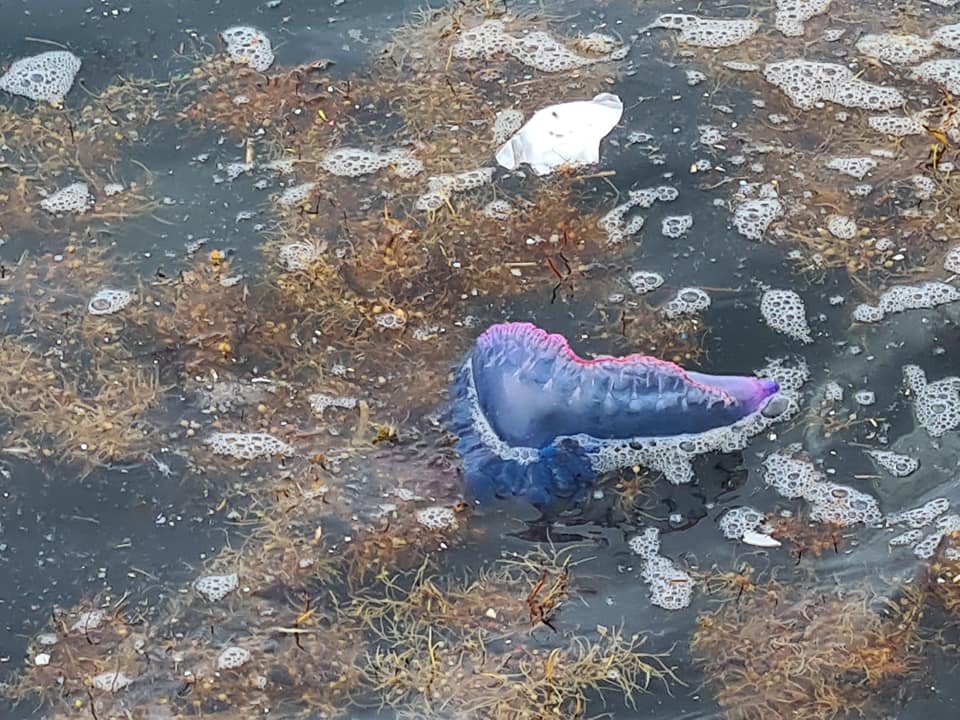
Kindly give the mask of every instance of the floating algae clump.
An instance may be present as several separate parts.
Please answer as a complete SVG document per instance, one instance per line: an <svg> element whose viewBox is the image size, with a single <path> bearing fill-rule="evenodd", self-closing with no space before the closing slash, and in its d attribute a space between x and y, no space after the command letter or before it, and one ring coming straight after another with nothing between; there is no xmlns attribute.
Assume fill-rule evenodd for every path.
<svg viewBox="0 0 960 720"><path fill-rule="evenodd" d="M887 699L893 699L903 683L920 667L915 615L894 607L887 614L873 608L869 598L859 592L814 593L771 583L731 598L715 614L701 616L690 647L704 674L705 681L730 720L769 720L773 718L804 718L810 720L828 720L851 713L871 715Z"/></svg>

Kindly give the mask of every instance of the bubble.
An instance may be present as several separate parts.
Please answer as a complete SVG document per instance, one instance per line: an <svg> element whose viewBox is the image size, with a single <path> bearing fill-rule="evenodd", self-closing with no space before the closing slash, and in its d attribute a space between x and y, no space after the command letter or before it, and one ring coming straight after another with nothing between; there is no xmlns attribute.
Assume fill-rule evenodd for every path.
<svg viewBox="0 0 960 720"><path fill-rule="evenodd" d="M12 63L7 71L0 79L0 89L8 93L23 96L35 101L43 101L54 103L61 102L73 85L75 77L81 66L81 59L69 51L49 51L33 56L19 59Z"/></svg>
<svg viewBox="0 0 960 720"><path fill-rule="evenodd" d="M761 302L761 313L769 327L775 331L786 335L805 344L813 342L809 325L806 316L806 309L801 297L793 290L768 290L763 295Z"/></svg>
<svg viewBox="0 0 960 720"><path fill-rule="evenodd" d="M92 678L91 683L95 689L106 692L117 692L125 688L131 684L133 680L121 672L110 671L99 674Z"/></svg>
<svg viewBox="0 0 960 720"><path fill-rule="evenodd" d="M913 135L923 135L926 131L925 126L919 121L912 117L887 115L883 116L872 116L868 118L868 123L871 128L879 132L896 137L903 137Z"/></svg>
<svg viewBox="0 0 960 720"><path fill-rule="evenodd" d="M860 180L869 172L873 170L878 166L878 162L874 159L870 157L840 157L830 160L827 164L827 168L840 172Z"/></svg>
<svg viewBox="0 0 960 720"><path fill-rule="evenodd" d="M912 73L914 78L941 85L952 94L960 94L960 59L942 59L938 60L930 60L922 63L914 68Z"/></svg>
<svg viewBox="0 0 960 720"><path fill-rule="evenodd" d="M919 461L911 457L886 450L866 450L865 453L879 466L895 477L904 477L908 476L917 470L920 464Z"/></svg>
<svg viewBox="0 0 960 720"><path fill-rule="evenodd" d="M830 5L830 0L777 0L776 4L777 8L775 15L775 27L784 35L789 37L802 36L804 32L804 23L808 20L827 11Z"/></svg>
<svg viewBox="0 0 960 720"><path fill-rule="evenodd" d="M664 283L664 278L658 273L646 271L637 271L628 276L628 282L635 293L640 294L646 294L660 288Z"/></svg>
<svg viewBox="0 0 960 720"><path fill-rule="evenodd" d="M667 316L671 318L687 315L695 315L700 313L709 308L711 301L710 296L703 290L699 288L688 287L680 289L675 297L664 306L664 311Z"/></svg>
<svg viewBox="0 0 960 720"><path fill-rule="evenodd" d="M680 216L667 216L662 221L662 235L668 238L676 239L681 237L687 233L693 225L693 218L690 214Z"/></svg>
<svg viewBox="0 0 960 720"><path fill-rule="evenodd" d="M731 20L702 18L693 15L679 14L665 14L658 17L648 28L679 30L679 42L695 46L715 48L732 46L743 42L752 36L760 26L756 19Z"/></svg>
<svg viewBox="0 0 960 720"><path fill-rule="evenodd" d="M915 393L914 404L914 414L919 425L924 428L931 437L938 438L943 436L947 431L955 429L960 423L960 378L951 376L931 383L927 382L925 374L918 366L908 365L903 368L904 379L909 389Z"/></svg>
<svg viewBox="0 0 960 720"><path fill-rule="evenodd" d="M416 515L417 523L431 530L440 530L457 527L457 520L454 512L450 507L436 506L433 506L417 511Z"/></svg>
<svg viewBox="0 0 960 720"><path fill-rule="evenodd" d="M208 437L205 442L214 454L229 456L243 460L250 460L278 455L295 455L294 449L286 443L267 433L235 433L217 432Z"/></svg>
<svg viewBox="0 0 960 720"><path fill-rule="evenodd" d="M517 131L522 127L524 120L524 115L522 111L510 108L512 109L501 110L496 114L492 128L493 142L496 146L504 143Z"/></svg>
<svg viewBox="0 0 960 720"><path fill-rule="evenodd" d="M234 62L248 65L258 72L264 72L273 64L274 58L271 42L265 34L255 28L244 26L234 26L223 31L221 35L226 45L227 54Z"/></svg>
<svg viewBox="0 0 960 720"><path fill-rule="evenodd" d="M88 304L88 313L92 315L106 315L118 312L127 306L132 300L133 296L131 292L123 290L105 288L98 291L90 300Z"/></svg>
<svg viewBox="0 0 960 720"><path fill-rule="evenodd" d="M874 404L876 400L876 397L874 392L867 390L859 390L854 394L854 398L857 403L862 406L869 406Z"/></svg>
<svg viewBox="0 0 960 720"><path fill-rule="evenodd" d="M52 214L74 212L82 215L94 202L93 198L86 183L82 182L77 182L60 189L43 199L40 204L41 208Z"/></svg>
<svg viewBox="0 0 960 720"><path fill-rule="evenodd" d="M857 50L866 55L888 63L901 65L915 63L933 54L936 50L934 43L929 40L913 34L904 34L889 33L885 34L865 34L856 43Z"/></svg>
<svg viewBox="0 0 960 720"><path fill-rule="evenodd" d="M301 184L287 188L278 196L277 201L280 205L287 207L301 204L307 200L311 195L316 186L316 182L306 182Z"/></svg>
<svg viewBox="0 0 960 720"><path fill-rule="evenodd" d="M212 575L199 578L194 584L194 588L210 602L218 602L229 594L237 589L239 585L237 573L223 575Z"/></svg>
<svg viewBox="0 0 960 720"><path fill-rule="evenodd" d="M896 89L871 84L856 77L853 71L843 65L817 62L799 59L793 59L765 65L764 75L768 82L778 87L799 109L812 110L818 102L829 101L846 107L873 110L889 110L903 105L905 99Z"/></svg>
<svg viewBox="0 0 960 720"><path fill-rule="evenodd" d="M784 209L782 204L777 197L748 200L736 206L733 217L733 225L739 233L750 240L760 241L771 223L783 216Z"/></svg>
<svg viewBox="0 0 960 720"><path fill-rule="evenodd" d="M837 238L846 240L851 239L856 236L858 229L855 221L847 216L832 215L828 217L827 224L828 231Z"/></svg>
<svg viewBox="0 0 960 720"><path fill-rule="evenodd" d="M308 401L313 412L319 415L323 416L327 408L352 409L356 408L358 404L358 400L354 397L344 396L334 396L326 394L319 393L308 396Z"/></svg>
<svg viewBox="0 0 960 720"><path fill-rule="evenodd" d="M236 646L230 646L223 650L217 658L216 663L217 670L237 669L241 667L251 660L251 653L246 649Z"/></svg>

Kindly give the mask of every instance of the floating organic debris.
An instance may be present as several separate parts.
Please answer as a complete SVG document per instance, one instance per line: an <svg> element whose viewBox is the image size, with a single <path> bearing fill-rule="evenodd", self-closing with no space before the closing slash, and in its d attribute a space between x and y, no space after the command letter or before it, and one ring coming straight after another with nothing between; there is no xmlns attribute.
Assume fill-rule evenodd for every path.
<svg viewBox="0 0 960 720"><path fill-rule="evenodd" d="M209 446L212 452L218 455L224 455L243 460L250 460L278 455L292 455L296 451L289 445L267 433L233 433L217 432L206 439L205 444Z"/></svg>
<svg viewBox="0 0 960 720"><path fill-rule="evenodd" d="M784 35L790 37L802 36L804 32L804 23L815 16L825 13L829 8L831 0L777 0L776 4L777 8L775 15L775 27Z"/></svg>
<svg viewBox="0 0 960 720"><path fill-rule="evenodd" d="M265 34L255 28L243 26L236 26L224 30L221 34L226 44L227 53L234 62L248 65L257 72L264 72L273 64L274 58L271 42Z"/></svg>
<svg viewBox="0 0 960 720"><path fill-rule="evenodd" d="M40 204L41 208L52 214L75 212L82 215L93 203L93 198L89 191L89 186L83 182L77 182L62 188L43 199Z"/></svg>
<svg viewBox="0 0 960 720"><path fill-rule="evenodd" d="M795 59L769 64L764 67L764 77L772 84L780 88L799 109L811 110L823 101L829 101L845 107L875 110L888 110L903 105L904 99L898 90L869 83L856 77L853 71L843 65Z"/></svg>
<svg viewBox="0 0 960 720"><path fill-rule="evenodd" d="M60 103L73 85L75 77L81 66L81 59L69 51L50 51L15 61L0 79L0 90L29 98L35 101L44 101L52 103Z"/></svg>
<svg viewBox="0 0 960 720"><path fill-rule="evenodd" d="M914 413L918 424L925 429L932 438L942 437L946 432L955 429L960 423L960 378L951 376L931 383L927 381L926 375L920 367L915 365L907 365L902 369L906 387L915 394L914 405Z"/></svg>
<svg viewBox="0 0 960 720"><path fill-rule="evenodd" d="M804 343L812 343L811 331L806 316L806 309L801 297L793 290L768 290L763 295L761 302L761 312L767 324L771 329Z"/></svg>
<svg viewBox="0 0 960 720"><path fill-rule="evenodd" d="M602 93L587 101L577 101L550 106L537 111L517 133L496 152L496 160L503 167L514 171L522 164L529 164L538 175L549 174L564 166L573 167L598 163L600 158L600 142L619 123L623 110L623 104L618 96L608 93Z"/></svg>
<svg viewBox="0 0 960 720"><path fill-rule="evenodd" d="M893 476L900 478L908 476L917 470L920 464L918 460L909 456L886 450L867 450L866 453L877 464Z"/></svg>
<svg viewBox="0 0 960 720"><path fill-rule="evenodd" d="M689 606L691 602L695 583L692 578L669 559L659 554L660 545L659 532L656 528L646 528L641 534L632 538L629 544L634 553L640 556L642 564L641 576L651 589L650 602L655 606L670 610L678 610Z"/></svg>
<svg viewBox="0 0 960 720"><path fill-rule="evenodd" d="M663 471L673 483L688 482L692 476L689 460L713 447L735 447L788 413L793 405L774 380L686 372L674 364L639 355L586 362L573 353L565 339L525 323L509 323L488 328L458 371L454 386L452 432L460 438L457 447L464 460L464 479L470 492L478 497L522 495L535 504L580 493L601 473L640 464ZM596 399L604 414L601 428L594 408L587 412L595 388L609 388L604 397Z"/></svg>
<svg viewBox="0 0 960 720"><path fill-rule="evenodd" d="M876 305L862 304L857 306L853 313L853 319L858 322L878 322L887 315L917 309L928 309L960 300L960 291L951 285L936 281L929 281L916 286L904 285L891 287L884 292Z"/></svg>
<svg viewBox="0 0 960 720"><path fill-rule="evenodd" d="M672 318L689 315L699 315L711 306L711 298L706 292L700 288L688 287L679 289L676 294L664 307L664 312L667 317Z"/></svg>
<svg viewBox="0 0 960 720"><path fill-rule="evenodd" d="M734 46L752 37L759 27L759 21L755 19L736 20L704 18L686 14L665 14L660 16L648 27L680 30L679 41L690 45L713 48Z"/></svg>
<svg viewBox="0 0 960 720"><path fill-rule="evenodd" d="M123 309L132 301L133 295L131 292L125 290L111 289L101 289L89 301L87 309L89 314L94 315L107 315L116 313Z"/></svg>
<svg viewBox="0 0 960 720"><path fill-rule="evenodd" d="M890 34L870 34L864 35L856 42L856 48L862 53L888 63L901 65L916 63L935 53L936 48L933 42L917 35L888 33Z"/></svg>

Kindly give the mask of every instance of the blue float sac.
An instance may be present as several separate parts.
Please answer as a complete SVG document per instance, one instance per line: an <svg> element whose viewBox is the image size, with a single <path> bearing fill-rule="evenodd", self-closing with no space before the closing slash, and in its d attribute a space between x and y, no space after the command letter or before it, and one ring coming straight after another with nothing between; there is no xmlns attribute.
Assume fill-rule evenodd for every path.
<svg viewBox="0 0 960 720"><path fill-rule="evenodd" d="M521 496L535 505L544 505L554 499L576 497L595 482L605 446L698 434L736 423L761 411L780 386L772 380L739 376L717 376L688 372L675 364L640 354L587 360L577 356L562 335L550 334L530 323L503 323L487 329L457 369L451 393L450 431L458 437L457 451L461 455L467 495L481 501L495 497Z"/></svg>

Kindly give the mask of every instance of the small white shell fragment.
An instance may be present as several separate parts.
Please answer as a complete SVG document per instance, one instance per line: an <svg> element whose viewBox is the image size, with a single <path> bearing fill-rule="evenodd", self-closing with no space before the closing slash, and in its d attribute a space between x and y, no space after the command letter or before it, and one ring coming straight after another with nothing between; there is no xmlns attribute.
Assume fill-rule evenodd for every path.
<svg viewBox="0 0 960 720"><path fill-rule="evenodd" d="M232 669L236 669L249 662L252 656L248 650L237 646L230 646L222 651L218 657L216 663L217 670Z"/></svg>
<svg viewBox="0 0 960 720"><path fill-rule="evenodd" d="M127 306L131 301L133 296L131 292L123 290L105 288L98 291L91 299L88 304L88 313L92 315L106 315L118 312Z"/></svg>
<svg viewBox="0 0 960 720"><path fill-rule="evenodd" d="M125 688L132 683L132 679L121 672L104 672L92 678L92 684L95 689L107 692L116 692Z"/></svg>
<svg viewBox="0 0 960 720"><path fill-rule="evenodd" d="M549 106L537 111L523 127L497 151L496 160L504 168L515 170L523 163L529 164L538 175L547 175L564 166L573 167L599 163L600 141L610 133L620 120L623 112L623 104L620 98L610 93L602 93L587 101L576 101Z"/></svg>
<svg viewBox="0 0 960 720"><path fill-rule="evenodd" d="M781 541L766 534L752 530L746 530L741 537L742 542L757 547L781 547Z"/></svg>
<svg viewBox="0 0 960 720"><path fill-rule="evenodd" d="M46 653L38 653L34 658L34 665L40 667L49 665L51 658L50 654Z"/></svg>
<svg viewBox="0 0 960 720"><path fill-rule="evenodd" d="M213 602L217 602L221 600L229 594L237 589L239 585L238 575L235 573L224 575L214 575L201 577L194 584L194 588L209 601Z"/></svg>

